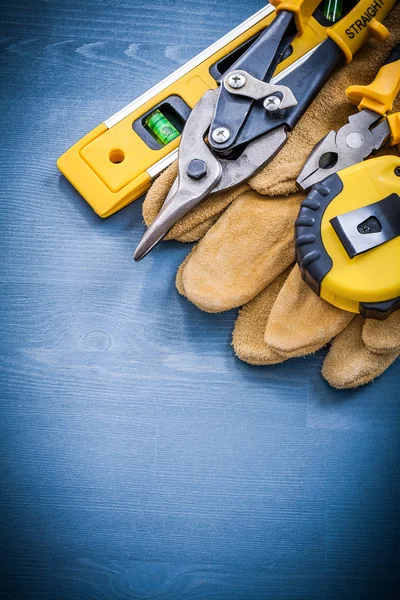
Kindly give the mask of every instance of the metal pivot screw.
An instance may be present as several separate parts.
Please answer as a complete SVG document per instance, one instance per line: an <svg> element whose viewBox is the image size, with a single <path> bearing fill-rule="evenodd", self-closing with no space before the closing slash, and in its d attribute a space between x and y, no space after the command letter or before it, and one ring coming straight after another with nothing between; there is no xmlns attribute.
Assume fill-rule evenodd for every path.
<svg viewBox="0 0 400 600"><path fill-rule="evenodd" d="M219 128L214 129L212 133L212 138L214 142L222 144L223 143L227 141L231 136L230 132L227 128L223 127L219 127Z"/></svg>
<svg viewBox="0 0 400 600"><path fill-rule="evenodd" d="M371 233L371 229L369 225L363 225L359 226L359 233L364 234L366 234Z"/></svg>
<svg viewBox="0 0 400 600"><path fill-rule="evenodd" d="M395 175L398 177L400 177L400 167L396 167L394 171Z"/></svg>
<svg viewBox="0 0 400 600"><path fill-rule="evenodd" d="M267 111L272 112L278 110L281 104L281 99L277 96L271 95L264 100L264 107Z"/></svg>
<svg viewBox="0 0 400 600"><path fill-rule="evenodd" d="M198 180L202 179L207 173L207 165L203 160L199 159L192 159L187 168L187 174L191 179Z"/></svg>
<svg viewBox="0 0 400 600"><path fill-rule="evenodd" d="M234 89L238 89L242 88L246 84L246 80L245 76L240 73L236 72L232 72L228 77L228 85Z"/></svg>
<svg viewBox="0 0 400 600"><path fill-rule="evenodd" d="M357 132L352 132L347 135L346 140L346 144L349 148L356 149L361 148L364 142L364 137L361 133Z"/></svg>

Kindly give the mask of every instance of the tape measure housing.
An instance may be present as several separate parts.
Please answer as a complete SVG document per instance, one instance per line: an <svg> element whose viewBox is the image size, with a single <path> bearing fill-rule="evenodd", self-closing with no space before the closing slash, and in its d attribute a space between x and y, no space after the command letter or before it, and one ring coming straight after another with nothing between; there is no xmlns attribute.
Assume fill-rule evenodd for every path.
<svg viewBox="0 0 400 600"><path fill-rule="evenodd" d="M330 303L342 309L369 317L383 319L400 307L400 236L389 232L390 224L384 224L383 213L377 212L377 206L385 202L400 213L400 158L390 155L365 161L331 176L313 188L303 203L296 224L296 254L303 278L317 294ZM348 237L335 226L338 221L343 223L345 215L350 215L354 219L352 234L358 235L365 247L352 254L344 242Z"/></svg>

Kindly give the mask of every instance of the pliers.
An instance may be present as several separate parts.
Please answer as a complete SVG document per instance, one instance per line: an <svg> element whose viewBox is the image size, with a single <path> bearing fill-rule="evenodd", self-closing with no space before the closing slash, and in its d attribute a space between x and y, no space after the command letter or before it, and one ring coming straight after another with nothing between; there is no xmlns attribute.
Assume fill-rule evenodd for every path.
<svg viewBox="0 0 400 600"><path fill-rule="evenodd" d="M377 0L371 10L371 0L360 0L338 23L326 28L326 39L296 63L273 78L273 73L285 52L290 52L290 45L295 36L307 35L307 23L321 0L271 0L278 14L270 25L222 78L218 89L206 92L193 109L183 131L178 157L178 175L159 214L145 233L134 254L135 260L140 260L164 237L174 224L207 196L240 184L256 173L276 155L287 140L287 131L294 127L309 105L336 68L345 61L350 62L354 54L367 40L370 35L385 40L389 33L381 22L396 3L396 0ZM355 23L362 23L356 34L348 35Z"/></svg>
<svg viewBox="0 0 400 600"><path fill-rule="evenodd" d="M297 185L302 191L306 191L330 175L362 161L388 143L392 145L400 143L400 113L386 115L392 108L395 99L400 89L400 44L396 45L393 49L372 83L367 86L351 86L346 90L346 94L350 101L357 106L360 112L348 117L348 123L336 132L332 130L316 144L297 179Z"/></svg>

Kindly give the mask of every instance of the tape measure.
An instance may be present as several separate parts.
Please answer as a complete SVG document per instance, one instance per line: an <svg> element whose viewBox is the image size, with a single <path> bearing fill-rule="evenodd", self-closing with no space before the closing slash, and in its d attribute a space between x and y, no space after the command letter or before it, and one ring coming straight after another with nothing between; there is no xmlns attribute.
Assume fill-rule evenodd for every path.
<svg viewBox="0 0 400 600"><path fill-rule="evenodd" d="M296 256L303 278L314 291L325 300L341 309L360 314L367 318L384 319L400 307L400 158L395 156L385 156L362 162L330 176L320 183L315 185L302 204L295 226Z"/></svg>
<svg viewBox="0 0 400 600"><path fill-rule="evenodd" d="M162 172L176 158L181 133L191 110L207 90L216 88L220 79L257 38L275 17L275 8L269 4L154 87L94 129L63 154L57 161L58 168L101 217L106 217L119 210L146 192L154 178ZM276 78L315 48L326 38L325 27L316 18L311 17L304 32L295 39L275 71ZM324 17L316 14L321 22Z"/></svg>

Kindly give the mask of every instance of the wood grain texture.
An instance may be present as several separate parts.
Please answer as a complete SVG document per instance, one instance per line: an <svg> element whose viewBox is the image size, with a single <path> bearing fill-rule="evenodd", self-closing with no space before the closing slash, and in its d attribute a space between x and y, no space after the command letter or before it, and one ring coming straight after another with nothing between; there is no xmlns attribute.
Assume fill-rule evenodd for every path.
<svg viewBox="0 0 400 600"><path fill-rule="evenodd" d="M175 243L163 244L143 262L135 266L131 254L143 231L140 200L104 222L96 216L55 168L56 158L81 136L264 5L262 0L220 2L216 0L154 1L124 0L10 1L1 2L0 30L1 196L1 384L0 481L1 598L17 600L106 600L132 599L205 600L356 600L396 598L398 590L399 488L399 362L371 386L356 391L338 392L329 388L320 377L323 354L267 368L254 368L235 360L229 343L236 313L205 315L176 294L173 274L189 248Z"/></svg>

